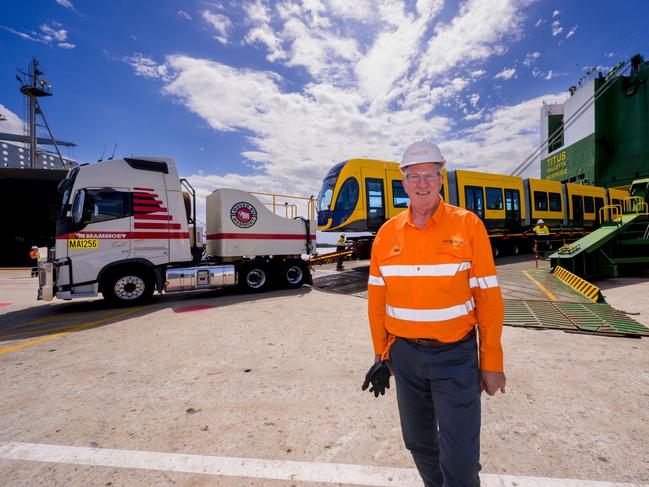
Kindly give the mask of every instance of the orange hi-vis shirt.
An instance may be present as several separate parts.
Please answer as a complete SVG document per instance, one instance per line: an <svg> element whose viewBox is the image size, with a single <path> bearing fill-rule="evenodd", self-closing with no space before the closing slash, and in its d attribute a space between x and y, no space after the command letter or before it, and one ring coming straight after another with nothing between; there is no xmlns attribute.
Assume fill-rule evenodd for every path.
<svg viewBox="0 0 649 487"><path fill-rule="evenodd" d="M375 354L382 355L389 346L390 335L406 338L430 338L445 342L460 341L477 323L479 340L480 370L503 372L503 357L501 338L504 315L504 305L496 274L489 238L483 223L473 212L447 204L440 199L439 205L423 229L418 227L412 221L410 209L402 212L385 223L378 232L372 248L368 292L368 313Z"/></svg>

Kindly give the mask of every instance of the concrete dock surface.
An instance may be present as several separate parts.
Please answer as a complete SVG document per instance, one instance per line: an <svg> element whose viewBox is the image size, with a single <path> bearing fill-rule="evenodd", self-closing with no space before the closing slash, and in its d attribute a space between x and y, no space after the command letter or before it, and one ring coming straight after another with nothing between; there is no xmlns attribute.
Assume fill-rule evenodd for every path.
<svg viewBox="0 0 649 487"><path fill-rule="evenodd" d="M359 388L373 357L363 290L348 293L317 286L318 279L337 273L332 265L316 269L316 286L247 296L230 290L157 296L151 304L137 308L109 309L102 300L35 302L37 283L26 270L0 270L0 480L1 485L130 486L238 486L421 485L401 438L394 389L378 399ZM483 395L482 480L483 486L554 487L594 487L649 485L649 339L571 334L562 331L505 327L503 335L508 393L491 397ZM638 322L649 325L649 280L619 279L604 291L610 304L632 314ZM500 284L521 293L521 286L507 279L535 266L529 259L498 259ZM346 263L346 272L357 272L368 263ZM526 294L540 292L532 282Z"/></svg>

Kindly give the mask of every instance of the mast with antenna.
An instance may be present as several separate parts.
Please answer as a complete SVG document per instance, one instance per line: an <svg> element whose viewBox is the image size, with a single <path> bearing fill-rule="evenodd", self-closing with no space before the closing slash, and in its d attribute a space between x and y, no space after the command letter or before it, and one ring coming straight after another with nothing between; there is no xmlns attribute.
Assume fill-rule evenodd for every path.
<svg viewBox="0 0 649 487"><path fill-rule="evenodd" d="M28 139L30 153L29 168L36 168L36 161L37 145L39 141L37 130L38 125L36 119L37 115L40 115L49 134L50 138L47 142L53 144L63 167L67 167L67 163L63 158L60 152L57 142L54 138L38 100L38 98L46 96L53 96L51 91L52 85L39 77L45 74L39 68L39 63L34 57L29 66L28 71L18 69L17 79L21 84L20 91L29 99L29 116Z"/></svg>

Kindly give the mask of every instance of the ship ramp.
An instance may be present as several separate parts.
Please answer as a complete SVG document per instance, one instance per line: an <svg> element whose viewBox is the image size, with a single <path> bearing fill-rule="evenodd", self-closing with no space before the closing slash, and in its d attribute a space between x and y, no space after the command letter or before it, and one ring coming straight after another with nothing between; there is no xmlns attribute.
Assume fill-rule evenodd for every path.
<svg viewBox="0 0 649 487"><path fill-rule="evenodd" d="M603 223L601 227L578 240L562 247L550 257L552 269L559 266L584 279L608 277L618 277L621 271L625 268L649 265L649 214L624 214L609 222Z"/></svg>

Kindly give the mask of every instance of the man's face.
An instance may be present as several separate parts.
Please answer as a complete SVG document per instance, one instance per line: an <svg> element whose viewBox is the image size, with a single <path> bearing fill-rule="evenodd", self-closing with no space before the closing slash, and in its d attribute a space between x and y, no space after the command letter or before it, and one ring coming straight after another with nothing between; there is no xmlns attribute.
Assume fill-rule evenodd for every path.
<svg viewBox="0 0 649 487"><path fill-rule="evenodd" d="M416 210L428 210L434 208L437 204L440 197L439 193L442 185L441 166L435 163L423 163L411 165L405 168L404 173L403 185L406 192L410 199L411 207Z"/></svg>

